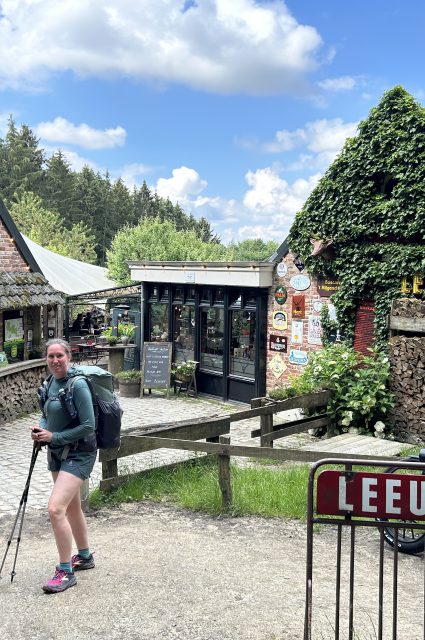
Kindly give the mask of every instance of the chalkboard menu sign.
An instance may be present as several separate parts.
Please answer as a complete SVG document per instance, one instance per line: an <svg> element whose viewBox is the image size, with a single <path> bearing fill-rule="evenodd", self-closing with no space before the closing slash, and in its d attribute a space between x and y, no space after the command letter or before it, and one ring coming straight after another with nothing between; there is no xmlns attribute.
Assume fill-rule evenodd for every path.
<svg viewBox="0 0 425 640"><path fill-rule="evenodd" d="M167 394L169 393L170 383L170 375L172 352L172 343L166 342L145 342L143 346L142 367L142 379L141 383L142 391L146 388L150 389L155 388L167 388Z"/></svg>

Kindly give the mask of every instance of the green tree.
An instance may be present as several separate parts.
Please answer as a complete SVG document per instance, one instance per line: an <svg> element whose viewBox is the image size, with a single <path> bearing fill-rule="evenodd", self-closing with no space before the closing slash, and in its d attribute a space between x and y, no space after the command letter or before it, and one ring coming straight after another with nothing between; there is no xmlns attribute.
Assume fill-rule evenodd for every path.
<svg viewBox="0 0 425 640"><path fill-rule="evenodd" d="M2 153L0 185L2 196L9 205L14 198L26 191L40 192L44 176L43 166L44 162L44 151L38 148L38 141L29 127L24 124L18 131L12 116L10 116L5 140L2 146Z"/></svg>
<svg viewBox="0 0 425 640"><path fill-rule="evenodd" d="M265 241L259 238L254 239L247 239L238 243L231 243L228 248L233 252L233 261L257 261L259 262L268 260L278 247L278 243L274 241Z"/></svg>
<svg viewBox="0 0 425 640"><path fill-rule="evenodd" d="M64 220L66 226L71 227L73 223L78 217L79 210L76 195L75 173L71 170L69 162L68 162L60 149L46 160L46 166L45 177L42 196L47 209L60 213Z"/></svg>
<svg viewBox="0 0 425 640"><path fill-rule="evenodd" d="M64 226L63 218L57 213L49 210L44 207L42 199L38 196L30 192L24 192L14 200L10 208L11 215L20 231L36 243L60 254L66 256L86 262L95 262L96 258L94 247L94 237L90 234L90 230L83 224L79 223L68 229Z"/></svg>
<svg viewBox="0 0 425 640"><path fill-rule="evenodd" d="M159 218L143 219L136 227L126 227L117 233L108 252L108 269L110 277L120 284L130 283L130 272L127 264L128 260L152 260L183 261L187 260L200 261L204 260L213 261L221 261L226 259L228 254L226 247L215 243L206 243L199 239L194 231L177 231L175 225L170 221L161 222Z"/></svg>
<svg viewBox="0 0 425 640"><path fill-rule="evenodd" d="M375 336L379 344L385 343L387 336L386 320L392 300L400 296L401 278L425 273L425 110L403 88L398 86L385 93L379 105L372 109L367 119L359 124L357 136L347 141L341 153L330 166L297 215L290 231L289 244L292 250L301 256L309 272L317 276L337 277L340 282L340 289L331 297L336 306L341 333L348 337L353 335L356 305L357 300L374 298L376 311ZM313 257L311 239L332 241L333 259L329 260L322 256Z"/></svg>

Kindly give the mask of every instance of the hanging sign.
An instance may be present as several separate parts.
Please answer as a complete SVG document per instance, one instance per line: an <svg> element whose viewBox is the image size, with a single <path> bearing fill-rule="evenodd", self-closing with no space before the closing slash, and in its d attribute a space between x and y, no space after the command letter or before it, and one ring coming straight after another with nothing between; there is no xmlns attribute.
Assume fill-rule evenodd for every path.
<svg viewBox="0 0 425 640"><path fill-rule="evenodd" d="M307 352L296 349L291 349L290 352L289 358L289 362L292 364L299 365L303 365L303 366L308 364L308 356Z"/></svg>
<svg viewBox="0 0 425 640"><path fill-rule="evenodd" d="M276 311L273 315L273 328L279 330L286 330L288 327L288 323L287 314L283 311Z"/></svg>
<svg viewBox="0 0 425 640"><path fill-rule="evenodd" d="M270 360L269 365L268 365L274 376L277 378L281 377L282 374L286 371L287 367L287 366L283 361L278 354L275 354L273 358Z"/></svg>
<svg viewBox="0 0 425 640"><path fill-rule="evenodd" d="M275 351L285 353L287 352L287 336L282 336L270 334L269 339L269 351Z"/></svg>
<svg viewBox="0 0 425 640"><path fill-rule="evenodd" d="M277 275L280 277L284 277L288 272L288 268L284 262L280 262L277 266Z"/></svg>
<svg viewBox="0 0 425 640"><path fill-rule="evenodd" d="M294 295L292 299L292 317L298 319L305 317L305 299L304 295Z"/></svg>
<svg viewBox="0 0 425 640"><path fill-rule="evenodd" d="M323 297L329 297L339 289L340 282L335 276L334 278L318 279L317 286L319 295Z"/></svg>
<svg viewBox="0 0 425 640"><path fill-rule="evenodd" d="M303 334L303 322L298 320L293 320L292 323L291 342L295 344L302 344Z"/></svg>
<svg viewBox="0 0 425 640"><path fill-rule="evenodd" d="M308 343L311 344L321 345L322 343L321 337L322 333L321 319L317 316L309 316L308 321Z"/></svg>
<svg viewBox="0 0 425 640"><path fill-rule="evenodd" d="M302 291L307 290L311 285L311 281L308 275L301 275L296 275L291 277L290 282L291 288L292 286L295 290Z"/></svg>
<svg viewBox="0 0 425 640"><path fill-rule="evenodd" d="M294 264L298 269L301 273L304 270L305 266L305 265L298 256L294 259Z"/></svg>
<svg viewBox="0 0 425 640"><path fill-rule="evenodd" d="M279 304L281 305L285 303L287 299L288 295L286 288L282 286L278 286L275 290L274 295L275 301Z"/></svg>

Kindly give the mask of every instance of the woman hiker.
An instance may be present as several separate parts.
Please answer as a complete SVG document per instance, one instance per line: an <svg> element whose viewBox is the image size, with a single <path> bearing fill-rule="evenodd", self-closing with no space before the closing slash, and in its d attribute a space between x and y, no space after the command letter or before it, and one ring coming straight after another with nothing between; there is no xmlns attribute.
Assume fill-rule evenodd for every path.
<svg viewBox="0 0 425 640"><path fill-rule="evenodd" d="M51 381L45 386L46 396L42 415L38 426L32 428L31 436L34 441L43 445L47 444L48 468L52 473L54 483L48 505L48 509L59 557L59 561L53 577L41 587L47 593L54 593L62 591L76 584L75 571L95 567L94 559L89 547L86 521L81 507L80 488L91 473L96 459L96 451L95 420L91 392L85 379L79 378L74 382L72 396L78 416L72 420L58 397L60 392L65 386L69 375L72 371L70 345L62 339L51 339L46 344L46 356L48 368L52 374ZM76 542L77 554L72 555L72 538Z"/></svg>

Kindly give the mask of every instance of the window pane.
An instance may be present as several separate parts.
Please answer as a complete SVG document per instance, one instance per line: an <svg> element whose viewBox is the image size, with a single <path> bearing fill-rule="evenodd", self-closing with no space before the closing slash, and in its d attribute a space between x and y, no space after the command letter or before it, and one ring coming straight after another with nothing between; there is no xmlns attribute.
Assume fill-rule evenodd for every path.
<svg viewBox="0 0 425 640"><path fill-rule="evenodd" d="M255 379L255 336L256 312L235 310L231 312L231 334L230 365L229 370L231 374Z"/></svg>
<svg viewBox="0 0 425 640"><path fill-rule="evenodd" d="M151 341L168 341L168 304L151 303L150 308L150 317L151 337Z"/></svg>
<svg viewBox="0 0 425 640"><path fill-rule="evenodd" d="M201 361L200 365L202 369L212 371L222 372L223 366L224 330L224 310L219 308L201 309Z"/></svg>
<svg viewBox="0 0 425 640"><path fill-rule="evenodd" d="M183 302L183 287L177 286L176 286L174 290L174 294L173 298L176 302L177 301Z"/></svg>
<svg viewBox="0 0 425 640"><path fill-rule="evenodd" d="M182 305L180 306L175 306L173 310L174 318L174 359L178 362L180 361L193 360L194 358L195 317L195 310L193 306L189 305Z"/></svg>

